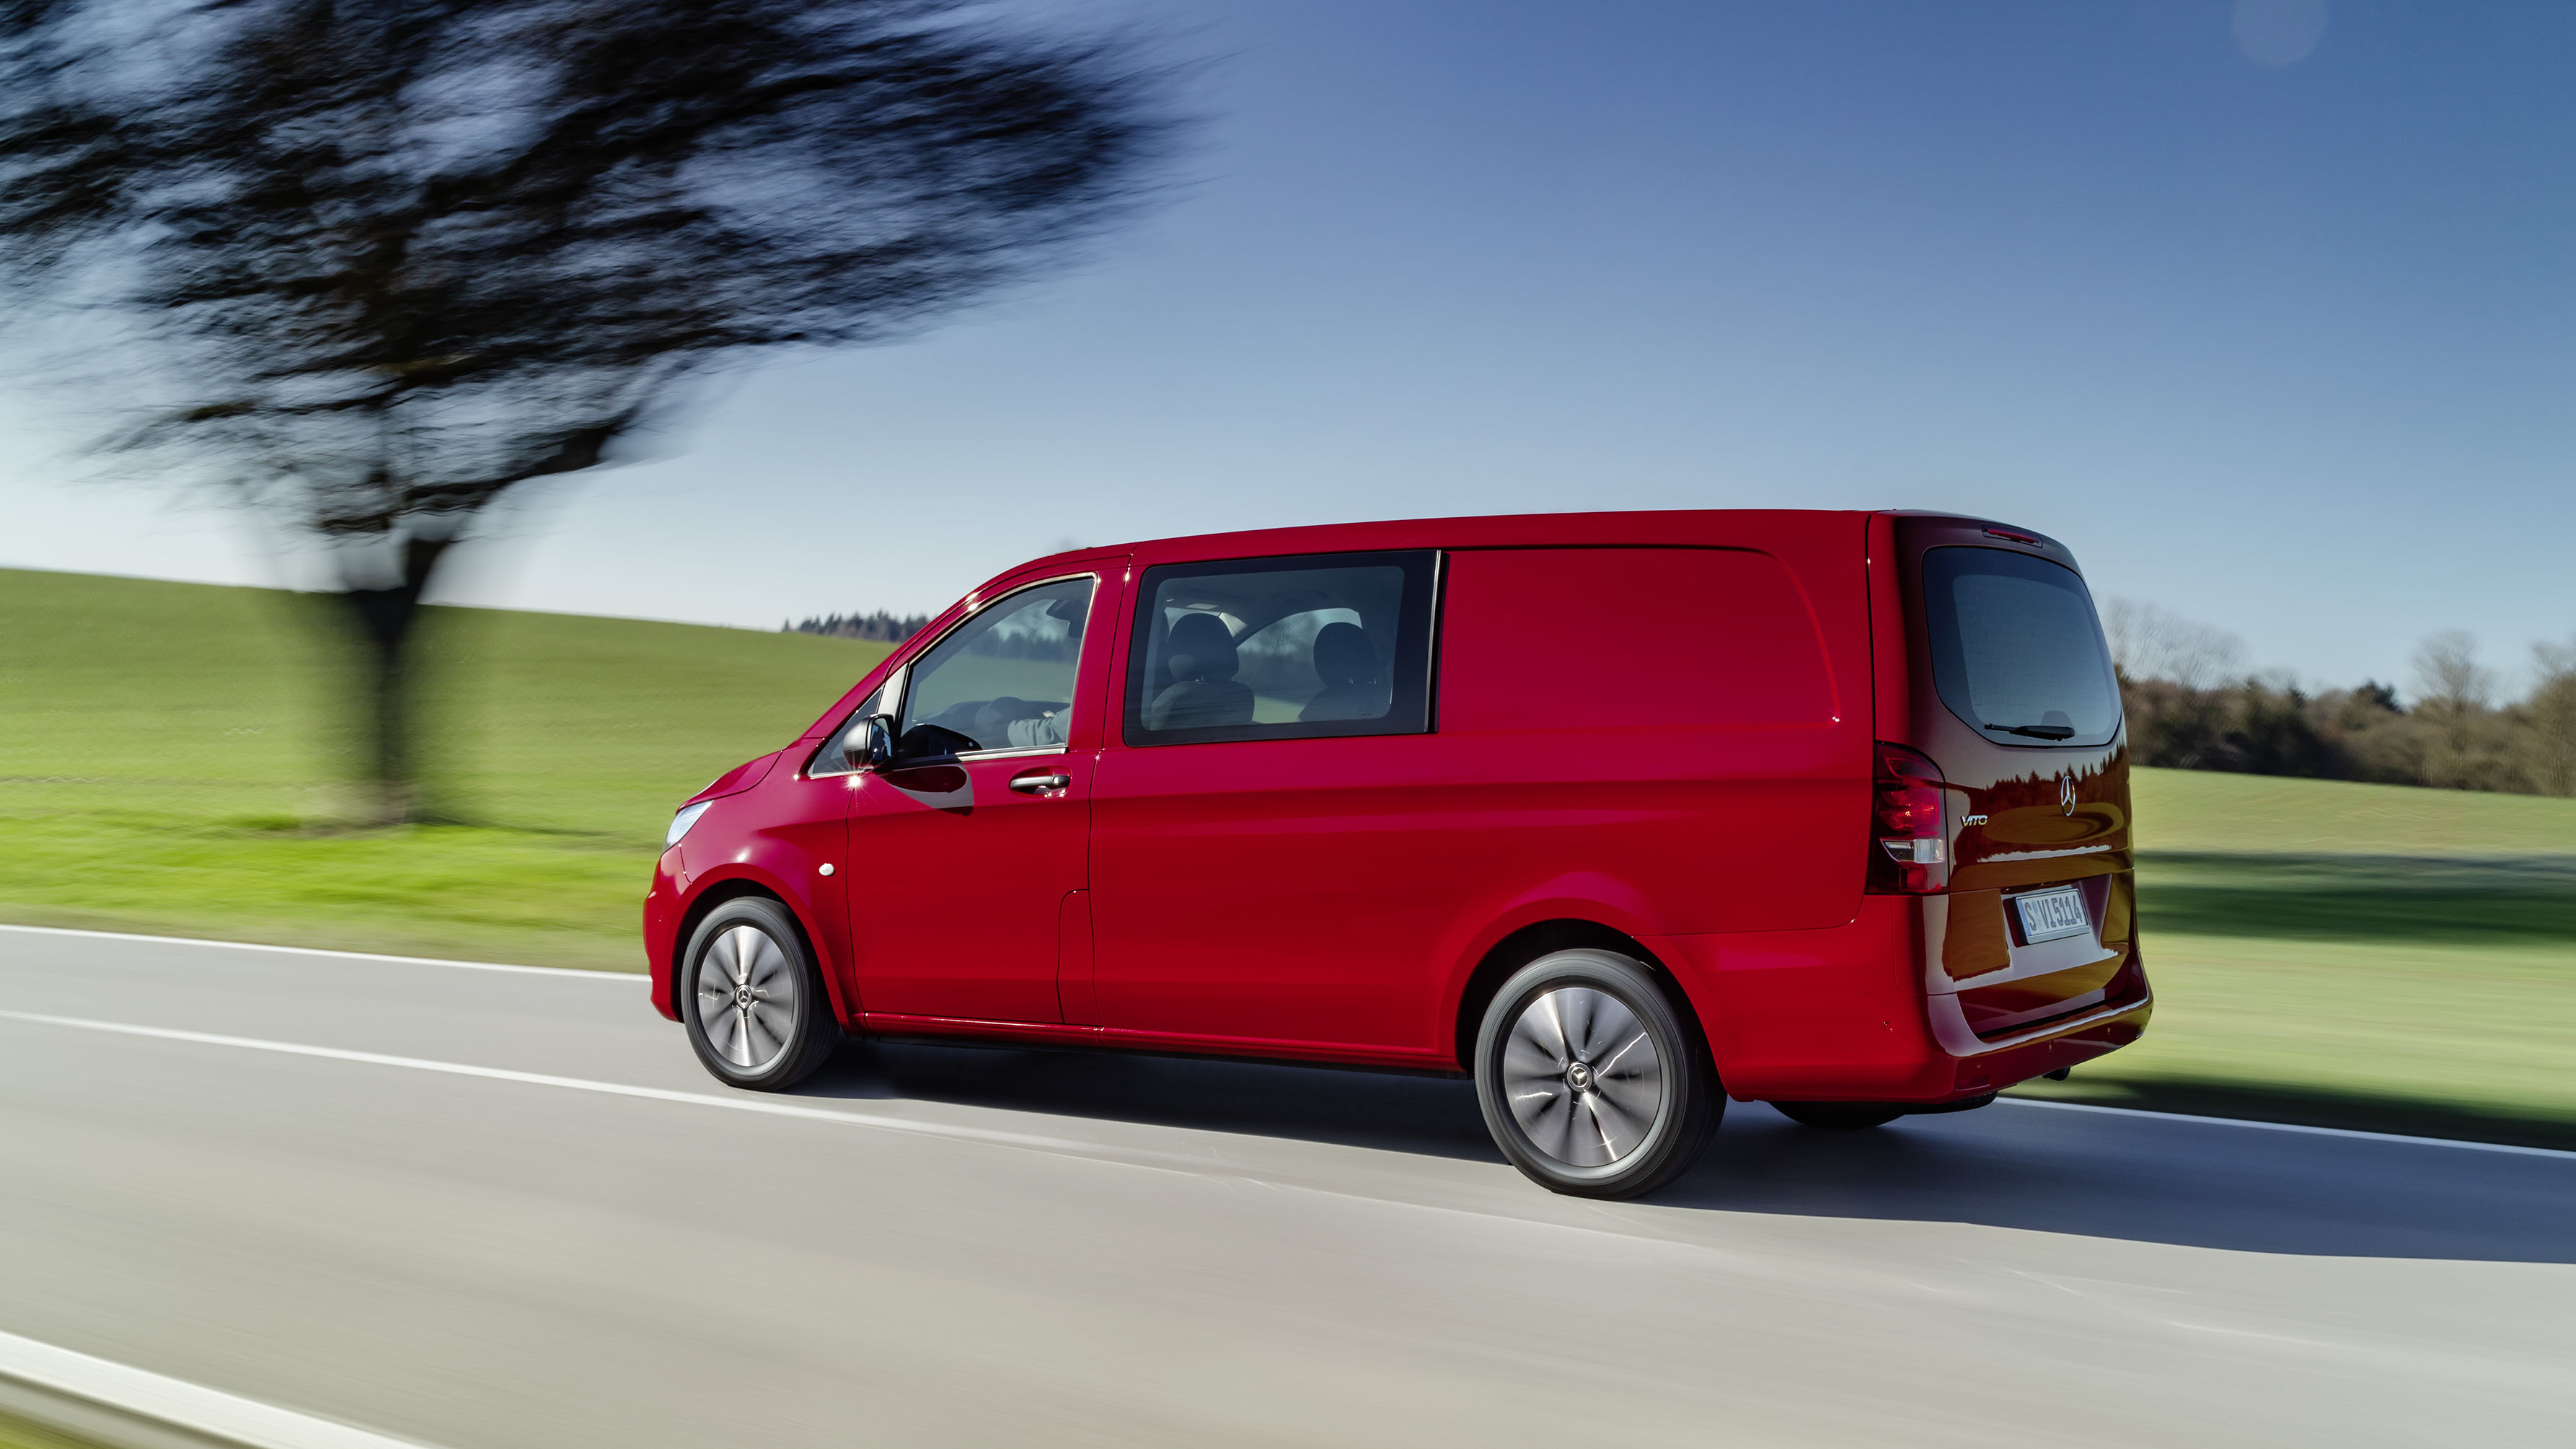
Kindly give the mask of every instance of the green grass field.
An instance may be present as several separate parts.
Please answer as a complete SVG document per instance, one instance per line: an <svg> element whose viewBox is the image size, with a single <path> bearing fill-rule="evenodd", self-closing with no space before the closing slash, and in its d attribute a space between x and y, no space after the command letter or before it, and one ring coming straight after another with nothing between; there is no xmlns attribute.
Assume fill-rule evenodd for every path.
<svg viewBox="0 0 2576 1449"><path fill-rule="evenodd" d="M328 619L307 599L271 592L0 569L0 920L640 970L636 912L671 809L723 769L789 740L885 653L887 646L807 636L486 610L432 610L430 800L453 824L357 833L334 824L354 817Z"/></svg>
<svg viewBox="0 0 2576 1449"><path fill-rule="evenodd" d="M787 740L882 655L881 644L642 622L474 610L435 610L433 802L450 824L377 832L336 826L351 815L323 620L306 600L272 592L0 570L0 920L633 970L639 897L671 807L722 769ZM2034 1095L2576 1147L2576 801L2147 770L2137 776L2143 942L2161 1004L2149 1039Z"/></svg>
<svg viewBox="0 0 2576 1449"><path fill-rule="evenodd" d="M2576 801L2173 771L2139 771L2134 791L2141 852L2139 889L2142 947L2160 1003L2148 1038L2058 1084L2031 1084L2022 1095L2576 1148Z"/></svg>
<svg viewBox="0 0 2576 1449"><path fill-rule="evenodd" d="M0 1449L112 1449L111 1445L100 1440L53 1427L48 1414L35 1418L0 1410Z"/></svg>
<svg viewBox="0 0 2576 1449"><path fill-rule="evenodd" d="M0 1415L0 1449L99 1449L91 1441L70 1437L45 1427L14 1417Z"/></svg>

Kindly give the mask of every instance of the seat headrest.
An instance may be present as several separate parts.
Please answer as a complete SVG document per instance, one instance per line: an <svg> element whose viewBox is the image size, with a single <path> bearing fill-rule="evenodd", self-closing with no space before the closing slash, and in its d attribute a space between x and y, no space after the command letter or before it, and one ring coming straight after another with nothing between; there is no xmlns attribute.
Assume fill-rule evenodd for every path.
<svg viewBox="0 0 2576 1449"><path fill-rule="evenodd" d="M1188 613L1174 623L1167 641L1167 666L1174 681L1221 681L1233 678L1239 667L1239 658L1233 636L1223 621L1211 613Z"/></svg>
<svg viewBox="0 0 2576 1449"><path fill-rule="evenodd" d="M1312 646L1314 670L1326 687L1361 685L1374 681L1383 666L1361 627L1345 622L1334 622L1318 631Z"/></svg>

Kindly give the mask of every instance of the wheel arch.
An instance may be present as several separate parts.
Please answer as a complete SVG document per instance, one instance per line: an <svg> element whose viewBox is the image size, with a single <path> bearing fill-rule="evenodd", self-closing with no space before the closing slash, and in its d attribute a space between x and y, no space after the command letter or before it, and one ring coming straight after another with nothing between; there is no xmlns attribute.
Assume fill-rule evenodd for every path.
<svg viewBox="0 0 2576 1449"><path fill-rule="evenodd" d="M1705 1032L1686 991L1668 966L1635 935L1595 920L1579 917L1559 917L1527 924L1510 932L1490 946L1469 973L1456 1002L1452 1018L1452 1054L1461 1072L1473 1075L1475 1045L1482 1018L1504 981L1524 965L1557 951L1584 948L1608 950L1638 961L1664 991L1685 1028L1701 1039L1702 1050L1706 1051Z"/></svg>
<svg viewBox="0 0 2576 1449"><path fill-rule="evenodd" d="M785 911L810 959L815 962L838 1020L849 1021L830 960L817 946L815 933L795 904L775 889L752 876L740 875L711 881L693 897L683 913L673 937L672 958L669 964L666 1004L676 1019L684 1010L681 998L685 959L694 935L705 917L724 904L746 897L771 901Z"/></svg>

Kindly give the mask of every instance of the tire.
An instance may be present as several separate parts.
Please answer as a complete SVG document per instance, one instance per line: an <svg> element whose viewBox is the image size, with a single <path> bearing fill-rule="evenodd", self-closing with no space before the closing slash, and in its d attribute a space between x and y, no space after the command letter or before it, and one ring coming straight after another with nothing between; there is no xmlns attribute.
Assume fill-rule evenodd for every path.
<svg viewBox="0 0 2576 1449"><path fill-rule="evenodd" d="M829 1058L842 1037L830 999L790 912L776 901L747 896L724 903L708 914L693 934L686 953L680 991L684 1020L692 1047L707 1071L730 1086L780 1092L809 1076Z"/></svg>
<svg viewBox="0 0 2576 1449"><path fill-rule="evenodd" d="M1903 1107L1863 1102L1804 1102L1776 1101L1769 1104L1793 1121L1811 1128L1848 1131L1875 1128L1907 1114Z"/></svg>
<svg viewBox="0 0 2576 1449"><path fill-rule="evenodd" d="M1643 964L1613 951L1586 948L1554 952L1523 967L1503 984L1485 1013L1475 1049L1474 1073L1480 1107L1498 1147L1526 1176L1557 1193L1607 1199L1630 1198L1662 1187L1697 1162L1717 1125L1724 1104L1704 1042Z"/></svg>

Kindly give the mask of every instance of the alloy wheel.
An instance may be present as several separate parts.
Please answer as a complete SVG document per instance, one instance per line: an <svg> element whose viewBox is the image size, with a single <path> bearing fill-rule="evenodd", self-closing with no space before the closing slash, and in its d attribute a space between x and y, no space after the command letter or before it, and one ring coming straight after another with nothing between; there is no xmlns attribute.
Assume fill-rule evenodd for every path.
<svg viewBox="0 0 2576 1449"><path fill-rule="evenodd" d="M1510 1112L1533 1147L1557 1161L1576 1168L1606 1167L1635 1151L1652 1133L1665 1098L1665 1070L1650 1030L1625 1003L1607 992L1586 986L1564 986L1532 997L1512 1024L1501 1055L1499 1080Z"/></svg>
<svg viewBox="0 0 2576 1449"><path fill-rule="evenodd" d="M696 980L697 1014L708 1045L729 1064L747 1074L757 1073L778 1060L794 1039L797 1024L800 973L795 963L765 931L743 923L722 931L709 943L701 959Z"/></svg>

